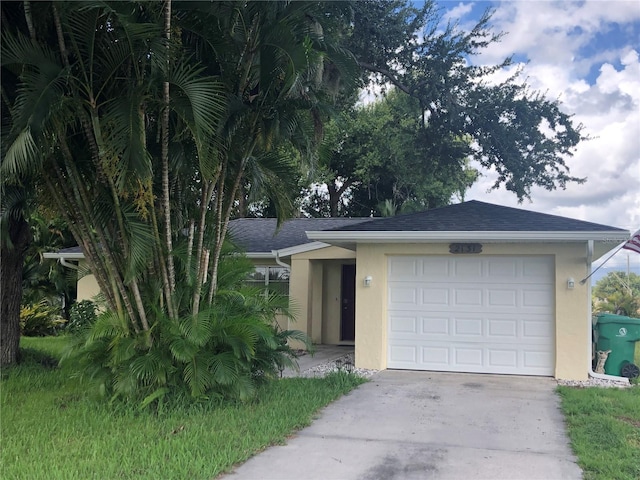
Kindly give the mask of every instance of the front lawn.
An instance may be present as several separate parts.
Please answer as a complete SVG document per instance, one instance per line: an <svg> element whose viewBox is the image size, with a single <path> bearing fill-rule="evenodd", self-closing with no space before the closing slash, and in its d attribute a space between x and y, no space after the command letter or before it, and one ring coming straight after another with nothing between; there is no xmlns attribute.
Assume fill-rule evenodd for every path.
<svg viewBox="0 0 640 480"><path fill-rule="evenodd" d="M640 386L625 389L609 388L584 388L558 387L573 449L584 472L584 480L635 480L640 479Z"/></svg>
<svg viewBox="0 0 640 480"><path fill-rule="evenodd" d="M0 430L2 446L0 457L3 479L76 479L97 478L120 479L211 479L269 446L283 442L293 432L309 424L321 408L357 386L364 380L345 374L324 379L294 378L275 381L263 388L254 402L243 404L208 403L190 407L183 405L156 412L138 410L137 406L100 402L85 392L80 384L42 354L58 356L65 340L61 338L23 338L21 345L27 348L24 364L5 370L1 382Z"/></svg>

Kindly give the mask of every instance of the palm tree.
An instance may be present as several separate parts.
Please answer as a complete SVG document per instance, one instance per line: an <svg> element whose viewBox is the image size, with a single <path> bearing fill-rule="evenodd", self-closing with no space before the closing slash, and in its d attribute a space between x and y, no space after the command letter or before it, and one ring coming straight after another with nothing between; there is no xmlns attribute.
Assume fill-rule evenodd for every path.
<svg viewBox="0 0 640 480"><path fill-rule="evenodd" d="M150 327L140 287L151 265L162 279L163 303L175 318L172 292L175 275L171 239L161 234L163 225L171 231L171 215L167 214L168 192L167 104L166 97L158 86L170 83L176 92L176 123L181 130L181 141L205 143L211 139L224 106L224 100L218 84L196 64L168 61L175 49L162 32L158 17L163 12L154 6L132 10L131 4L97 4L80 6L76 4L39 4L38 9L47 8L53 23L32 21L36 42L17 29L6 33L3 43L3 68L14 69L20 76L20 86L11 107L15 114L3 167L4 172L20 175L28 171L41 171L45 185L59 212L64 215L87 258L110 308L129 319L134 330L146 330ZM156 181L163 174L162 190L156 193ZM148 135L162 129L161 142ZM158 142L163 144L161 155L156 153Z"/></svg>
<svg viewBox="0 0 640 480"><path fill-rule="evenodd" d="M218 285L218 272L228 225L242 187L281 186L294 158L311 159L320 130L323 100L328 94L322 74L329 53L347 66L349 56L334 49L324 37L315 10L318 4L303 2L226 2L203 3L101 2L37 3L37 11L25 1L22 20L3 30L2 47L3 93L5 72L17 79L17 87L7 101L12 113L1 170L5 174L20 177L32 172L40 178L55 208L67 221L99 284L113 322L100 324L136 339L137 349L151 348L172 325L217 318L202 310L214 307ZM275 194L282 214L287 208L287 195ZM173 351L171 362L186 358Z"/></svg>

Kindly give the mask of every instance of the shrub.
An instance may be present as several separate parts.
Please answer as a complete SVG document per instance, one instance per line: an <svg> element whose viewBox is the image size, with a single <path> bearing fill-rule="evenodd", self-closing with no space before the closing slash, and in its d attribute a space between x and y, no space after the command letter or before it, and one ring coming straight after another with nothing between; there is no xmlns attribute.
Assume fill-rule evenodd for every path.
<svg viewBox="0 0 640 480"><path fill-rule="evenodd" d="M70 310L69 321L66 328L69 331L75 333L94 324L97 317L96 312L96 304L89 300L85 300L74 303Z"/></svg>
<svg viewBox="0 0 640 480"><path fill-rule="evenodd" d="M277 378L282 368L296 363L294 352L287 344L289 337L307 342L306 336L300 332L278 330L275 321L276 314L286 312L286 297L274 295L265 296L263 289L244 289L219 292L214 303L196 315L187 314L175 322L162 311L154 311L155 322L147 332L133 332L127 319L109 311L99 314L94 324L74 337L74 345L63 360L79 368L82 377L95 381L100 392L110 397L140 402L141 406L156 404L170 394L198 400L215 398L248 399L252 397L258 384L269 378Z"/></svg>
<svg viewBox="0 0 640 480"><path fill-rule="evenodd" d="M60 308L58 307L49 305L45 300L41 300L40 302L28 305L22 307L20 313L20 323L21 335L26 336L43 336L56 334L54 333L66 323L60 314Z"/></svg>
<svg viewBox="0 0 640 480"><path fill-rule="evenodd" d="M164 400L183 398L197 401L215 398L226 398L243 400L251 398L259 384L270 378L278 378L283 367L295 365L295 353L288 345L288 339L295 339L309 345L308 338L302 332L278 329L276 316L290 316L287 297L277 294L265 294L264 288L249 288L246 284L247 277L254 268L250 260L229 248L221 258L218 279L218 287L213 302L204 307L195 315L190 312L194 285L187 281L177 284L175 296L179 314L177 319L171 318L153 293L155 288L151 282L144 287L142 298L151 300L146 305L149 330L137 332L125 315L110 311L98 312L96 320L70 338L70 345L62 360L77 370L80 377L94 382L100 393L113 399L137 402L142 406L159 406Z"/></svg>

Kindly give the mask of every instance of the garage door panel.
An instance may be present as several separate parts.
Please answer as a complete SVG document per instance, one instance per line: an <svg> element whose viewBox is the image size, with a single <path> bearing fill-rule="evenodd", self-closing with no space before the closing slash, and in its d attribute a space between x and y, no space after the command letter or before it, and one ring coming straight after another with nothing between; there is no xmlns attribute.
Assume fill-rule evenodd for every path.
<svg viewBox="0 0 640 480"><path fill-rule="evenodd" d="M492 256L472 257L445 256L439 257L389 257L389 314L388 367L396 368L487 373L500 373L542 375L552 375L554 363L554 292L553 259L549 257L502 257ZM408 272L414 276L410 279L401 273Z"/></svg>
<svg viewBox="0 0 640 480"><path fill-rule="evenodd" d="M411 257L401 258L397 257L390 261L388 270L389 278L409 280L419 278L420 276L418 270L420 262Z"/></svg>
<svg viewBox="0 0 640 480"><path fill-rule="evenodd" d="M451 364L450 357L451 352L449 347L435 346L430 347L422 347L420 351L422 363L430 365L439 366L441 370L446 370L447 366Z"/></svg>
<svg viewBox="0 0 640 480"><path fill-rule="evenodd" d="M451 264L446 257L440 257L438 258L430 259L428 262L421 259L418 262L418 270L420 273L420 278L424 280L431 280L439 278L448 277L452 275Z"/></svg>
<svg viewBox="0 0 640 480"><path fill-rule="evenodd" d="M424 287L420 289L421 295L421 305L438 306L436 305L445 306L449 305L450 300L450 290L447 288L432 287L424 288Z"/></svg>
<svg viewBox="0 0 640 480"><path fill-rule="evenodd" d="M394 334L400 334L405 333L414 335L419 333L418 328L418 316L413 316L401 315L397 314L390 317L390 331Z"/></svg>
<svg viewBox="0 0 640 480"><path fill-rule="evenodd" d="M488 335L492 337L506 338L512 340L516 338L518 333L518 322L513 318L507 318L503 319L495 318L490 318L488 321Z"/></svg>
<svg viewBox="0 0 640 480"><path fill-rule="evenodd" d="M548 342L549 337L553 335L553 328L545 318L538 315L528 314L522 314L517 318L510 314L501 314L481 315L476 312L415 312L390 313L390 339L425 341L436 338L440 341L445 341L451 337L467 342L521 343L539 344Z"/></svg>
<svg viewBox="0 0 640 480"><path fill-rule="evenodd" d="M397 308L413 310L423 310L427 306L433 308L440 306L448 308L457 307L463 309L471 307L490 307L494 310L515 313L529 312L534 313L538 312L547 313L553 301L553 294L549 289L549 285L536 285L526 289L502 285L483 285L482 287L450 284L444 286L441 281L436 285L420 282L395 282L389 288L389 309L393 310Z"/></svg>
<svg viewBox="0 0 640 480"><path fill-rule="evenodd" d="M454 364L459 368L471 368L475 370L483 365L483 349L478 347L471 347L466 345L464 346L453 346L452 349Z"/></svg>
<svg viewBox="0 0 640 480"><path fill-rule="evenodd" d="M492 307L518 307L518 290L514 288L510 289L498 288L491 288L486 291L488 292L487 299L487 306Z"/></svg>
<svg viewBox="0 0 640 480"><path fill-rule="evenodd" d="M484 329L483 327L484 319L482 318L458 318L453 318L453 324L454 326L453 333L456 337L467 336L482 337Z"/></svg>
<svg viewBox="0 0 640 480"><path fill-rule="evenodd" d="M494 348L487 350L488 356L488 364L495 368L516 368L518 361L518 349L502 349Z"/></svg>
<svg viewBox="0 0 640 480"><path fill-rule="evenodd" d="M415 305L419 304L418 299L418 290L416 287L408 285L399 285L390 288L389 293L389 298L390 304L396 306L411 305Z"/></svg>
<svg viewBox="0 0 640 480"><path fill-rule="evenodd" d="M505 279L514 280L518 278L519 268L518 264L510 259L500 260L502 259L495 259L490 262L486 261L487 267L487 277L489 280L498 278L502 281L505 281Z"/></svg>
<svg viewBox="0 0 640 480"><path fill-rule="evenodd" d="M548 375L548 364L553 355L548 346L530 346L525 349L513 346L480 344L473 346L463 343L453 343L445 346L434 342L417 346L408 340L403 343L389 348L388 368L482 373L522 374L522 370L529 370L528 374L539 375Z"/></svg>
<svg viewBox="0 0 640 480"><path fill-rule="evenodd" d="M413 344L403 345L392 345L389 350L389 362L397 366L396 368L408 368L412 365L415 365L420 363L418 356L419 347Z"/></svg>
<svg viewBox="0 0 640 480"><path fill-rule="evenodd" d="M453 298L454 299L453 304L455 306L460 306L465 307L472 306L477 307L482 306L484 302L483 295L483 289L477 288L455 288Z"/></svg>
<svg viewBox="0 0 640 480"><path fill-rule="evenodd" d="M453 267L451 270L453 273L452 278L463 281L469 278L478 278L483 276L483 261L479 258L472 258L465 262L450 262Z"/></svg>
<svg viewBox="0 0 640 480"><path fill-rule="evenodd" d="M420 329L418 333L428 335L442 335L446 336L450 335L450 328L451 322L450 318L444 315L429 317L421 317L420 322Z"/></svg>

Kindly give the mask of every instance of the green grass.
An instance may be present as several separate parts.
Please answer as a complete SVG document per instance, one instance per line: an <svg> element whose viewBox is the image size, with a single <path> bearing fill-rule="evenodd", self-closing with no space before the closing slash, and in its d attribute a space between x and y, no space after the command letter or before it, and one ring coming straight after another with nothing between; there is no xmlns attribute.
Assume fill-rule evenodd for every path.
<svg viewBox="0 0 640 480"><path fill-rule="evenodd" d="M364 380L346 374L320 379L292 378L272 382L260 390L257 400L244 404L209 403L192 406L182 405L156 412L139 410L133 405L109 404L92 397L65 369L53 367L46 355L58 356L64 345L64 338L24 338L21 345L27 349L22 365L4 371L1 383L0 429L2 446L0 460L3 479L87 479L91 478L128 479L212 479L270 445L282 443L293 432L309 424L320 409L358 385Z"/></svg>
<svg viewBox="0 0 640 480"><path fill-rule="evenodd" d="M559 387L563 409L573 449L584 472L584 480L636 480L640 478L640 387L636 386L628 389L602 388L581 388Z"/></svg>

